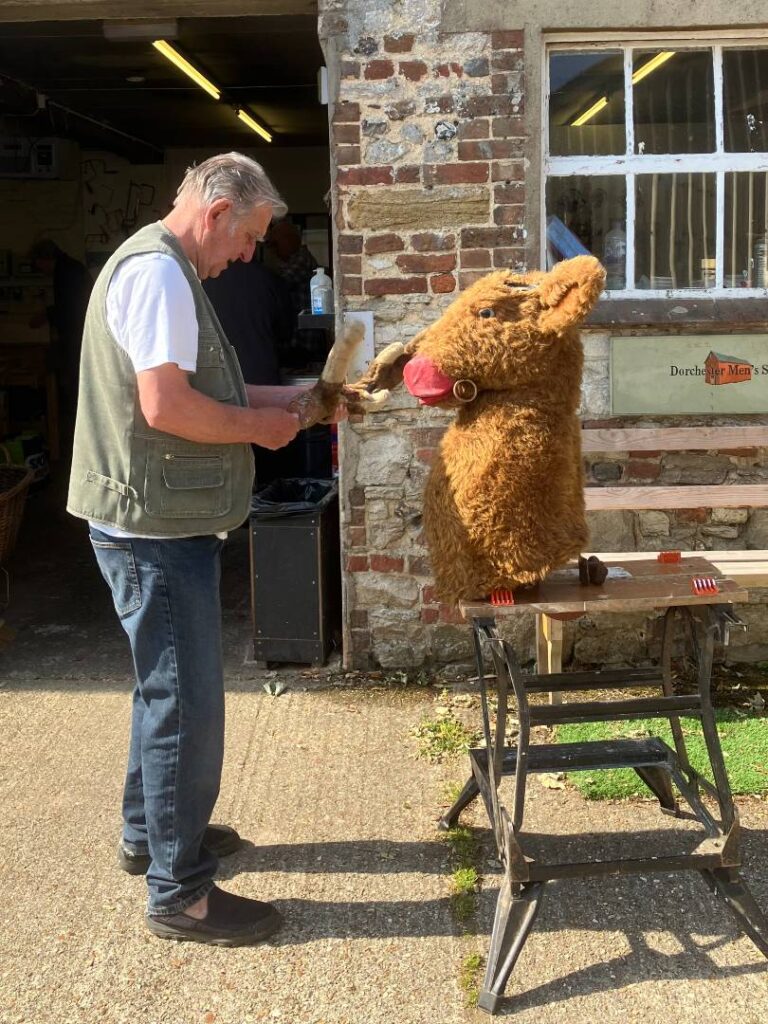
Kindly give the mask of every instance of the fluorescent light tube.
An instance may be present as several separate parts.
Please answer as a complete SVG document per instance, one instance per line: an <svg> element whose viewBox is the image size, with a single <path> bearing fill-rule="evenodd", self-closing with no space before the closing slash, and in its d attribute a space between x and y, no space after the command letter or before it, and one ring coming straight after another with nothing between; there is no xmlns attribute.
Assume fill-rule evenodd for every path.
<svg viewBox="0 0 768 1024"><path fill-rule="evenodd" d="M676 51L661 51L641 66L632 74L631 81L636 84L675 55ZM608 97L603 97L570 124L574 127L580 127L593 117L608 104Z"/></svg>
<svg viewBox="0 0 768 1024"><path fill-rule="evenodd" d="M572 126L577 127L581 126L589 120L608 105L608 99L604 96L596 102L581 115L577 119L572 122Z"/></svg>
<svg viewBox="0 0 768 1024"><path fill-rule="evenodd" d="M236 109L237 117L245 124L268 142L272 142L272 134L256 121L248 112L241 108Z"/></svg>
<svg viewBox="0 0 768 1024"><path fill-rule="evenodd" d="M675 55L676 51L662 51L649 60L635 71L632 75L632 82L635 84L641 80L668 60Z"/></svg>
<svg viewBox="0 0 768 1024"><path fill-rule="evenodd" d="M172 63L189 77L199 86L216 100L220 99L221 91L171 45L165 40L160 39L153 41L153 46Z"/></svg>

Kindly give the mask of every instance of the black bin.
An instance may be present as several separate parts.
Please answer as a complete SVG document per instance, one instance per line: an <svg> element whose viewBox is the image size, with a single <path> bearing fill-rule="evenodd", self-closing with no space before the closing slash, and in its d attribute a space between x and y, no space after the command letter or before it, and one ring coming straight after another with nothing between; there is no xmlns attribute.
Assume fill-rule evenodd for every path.
<svg viewBox="0 0 768 1024"><path fill-rule="evenodd" d="M291 478L276 480L253 496L250 521L251 585L254 659L259 663L286 662L324 664L333 645L339 641L341 632L341 586L338 488L336 480Z"/></svg>

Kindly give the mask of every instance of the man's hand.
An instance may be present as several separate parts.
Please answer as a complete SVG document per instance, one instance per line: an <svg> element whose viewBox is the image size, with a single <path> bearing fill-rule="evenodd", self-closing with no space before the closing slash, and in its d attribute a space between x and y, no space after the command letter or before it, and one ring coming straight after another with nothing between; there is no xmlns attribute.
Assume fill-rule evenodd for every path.
<svg viewBox="0 0 768 1024"><path fill-rule="evenodd" d="M345 402L342 397L336 407L330 415L320 421L323 424L337 424L344 421L348 418L348 411Z"/></svg>
<svg viewBox="0 0 768 1024"><path fill-rule="evenodd" d="M296 414L277 407L264 407L252 410L257 421L257 430L253 438L252 443L270 450L276 450L283 447L295 438L300 429L299 418Z"/></svg>

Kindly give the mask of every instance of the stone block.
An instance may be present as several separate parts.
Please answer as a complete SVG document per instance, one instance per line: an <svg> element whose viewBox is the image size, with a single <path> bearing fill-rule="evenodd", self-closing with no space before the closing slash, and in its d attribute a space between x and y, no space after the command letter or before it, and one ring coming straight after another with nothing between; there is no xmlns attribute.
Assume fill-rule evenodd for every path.
<svg viewBox="0 0 768 1024"><path fill-rule="evenodd" d="M596 551L635 551L634 517L631 511L594 511L587 513L587 520L590 531L590 549Z"/></svg>
<svg viewBox="0 0 768 1024"><path fill-rule="evenodd" d="M393 486L401 484L405 480L412 453L411 445L405 438L389 434L374 434L373 436L363 437L360 442L355 479L358 486L380 485Z"/></svg>
<svg viewBox="0 0 768 1024"><path fill-rule="evenodd" d="M355 595L355 607L359 609L366 608L370 610L385 608L410 608L415 607L419 594L419 584L415 579L390 573L377 573L369 571L356 573L353 580Z"/></svg>
<svg viewBox="0 0 768 1024"><path fill-rule="evenodd" d="M669 517L665 512L653 510L643 510L638 513L638 520L640 533L644 536L668 536L670 532L670 521Z"/></svg>
<svg viewBox="0 0 768 1024"><path fill-rule="evenodd" d="M597 665L632 665L648 660L649 620L645 613L631 614L615 614L597 619L586 617L576 621L573 654L573 667L588 668Z"/></svg>
<svg viewBox="0 0 768 1024"><path fill-rule="evenodd" d="M446 664L458 661L471 661L474 650L471 629L467 626L441 624L430 631L429 646L431 660L438 664Z"/></svg>
<svg viewBox="0 0 768 1024"><path fill-rule="evenodd" d="M487 188L468 188L436 188L428 192L420 189L376 190L365 190L349 198L347 205L347 216L349 225L356 230L367 229L399 229L415 231L456 227L474 223L483 223L487 222L489 195Z"/></svg>
<svg viewBox="0 0 768 1024"><path fill-rule="evenodd" d="M722 484L725 480L730 466L727 456L708 455L698 452L690 453L670 453L663 458L662 470L658 481L660 485L676 484L691 485Z"/></svg>
<svg viewBox="0 0 768 1024"><path fill-rule="evenodd" d="M768 510L753 509L750 514L745 535L746 547L749 549L763 549L768 548Z"/></svg>
<svg viewBox="0 0 768 1024"><path fill-rule="evenodd" d="M744 508L713 508L711 512L711 522L721 524L744 524L749 520L750 514L748 509Z"/></svg>

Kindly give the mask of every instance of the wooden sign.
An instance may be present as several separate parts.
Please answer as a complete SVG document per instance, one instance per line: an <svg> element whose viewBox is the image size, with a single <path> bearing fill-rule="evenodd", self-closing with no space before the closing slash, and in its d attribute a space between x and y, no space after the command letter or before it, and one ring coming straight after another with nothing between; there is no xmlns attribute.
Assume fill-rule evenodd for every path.
<svg viewBox="0 0 768 1024"><path fill-rule="evenodd" d="M611 379L612 413L618 415L654 413L674 414L721 413L765 413L768 409L768 334L731 335L653 336L611 338Z"/></svg>

